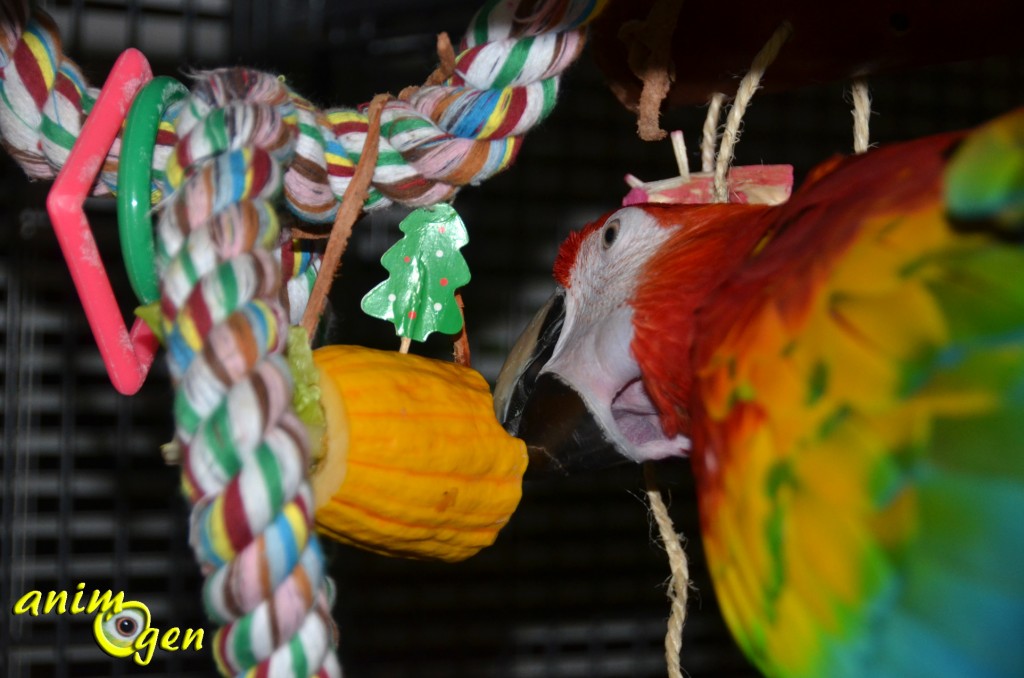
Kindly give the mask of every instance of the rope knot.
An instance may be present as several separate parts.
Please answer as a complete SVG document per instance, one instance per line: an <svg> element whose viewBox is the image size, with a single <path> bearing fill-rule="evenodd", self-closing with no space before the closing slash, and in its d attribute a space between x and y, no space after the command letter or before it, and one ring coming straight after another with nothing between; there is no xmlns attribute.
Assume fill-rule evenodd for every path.
<svg viewBox="0 0 1024 678"><path fill-rule="evenodd" d="M63 57L61 42L57 26L45 12L35 9L26 21L19 2L13 8L4 7L3 14L4 20L11 20L0 34L4 64L0 78L0 136L6 149L19 163L30 177L36 179L53 179L65 161L81 129L87 112L94 103L97 91L86 86L85 80L77 66ZM19 26L22 32L15 38Z"/></svg>

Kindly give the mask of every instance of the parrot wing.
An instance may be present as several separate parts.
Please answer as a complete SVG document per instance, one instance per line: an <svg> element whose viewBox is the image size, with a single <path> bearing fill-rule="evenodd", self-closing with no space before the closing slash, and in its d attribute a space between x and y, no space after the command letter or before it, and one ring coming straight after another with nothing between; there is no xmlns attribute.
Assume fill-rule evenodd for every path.
<svg viewBox="0 0 1024 678"><path fill-rule="evenodd" d="M720 289L698 315L695 349L694 467L698 477L703 537L718 597L739 644L767 675L850 677L1024 676L1024 246L1024 110L968 134L950 134L885 148L827 165L778 212L780 234L741 272Z"/></svg>

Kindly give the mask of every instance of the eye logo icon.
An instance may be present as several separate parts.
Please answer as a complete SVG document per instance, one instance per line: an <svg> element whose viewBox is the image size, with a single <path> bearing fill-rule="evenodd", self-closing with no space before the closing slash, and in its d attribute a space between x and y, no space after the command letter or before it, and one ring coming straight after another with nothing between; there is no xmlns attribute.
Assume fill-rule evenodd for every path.
<svg viewBox="0 0 1024 678"><path fill-rule="evenodd" d="M96 615L93 627L94 636L101 649L108 654L114 657L126 658L136 652L136 641L149 629L151 621L150 611L146 605L137 601L130 601L125 603L119 613L112 609L106 612Z"/></svg>

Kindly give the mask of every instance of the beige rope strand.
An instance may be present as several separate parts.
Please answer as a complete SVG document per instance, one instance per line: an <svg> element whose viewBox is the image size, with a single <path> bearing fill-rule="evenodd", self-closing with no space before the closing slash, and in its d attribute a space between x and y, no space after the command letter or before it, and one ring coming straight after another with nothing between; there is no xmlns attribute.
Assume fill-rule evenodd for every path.
<svg viewBox="0 0 1024 678"><path fill-rule="evenodd" d="M854 79L851 86L851 96L854 107L852 113L854 120L854 152L858 154L863 153L868 150L870 144L869 137L869 120L871 112L871 98L869 89L866 79L862 77Z"/></svg>
<svg viewBox="0 0 1024 678"><path fill-rule="evenodd" d="M666 505L658 488L651 464L647 463L644 467L646 490L652 513L659 529L659 533L668 557L671 574L668 597L671 603L671 609L665 641L665 654L669 678L683 678L681 663L682 636L686 615L686 607L690 582L687 557L683 547L680 534L676 532Z"/></svg>
<svg viewBox="0 0 1024 678"><path fill-rule="evenodd" d="M710 99L707 113L702 131L701 152L702 172L709 173L713 171L715 163L715 150L718 140L718 129L721 110L726 99L726 94L717 91Z"/></svg>
<svg viewBox="0 0 1024 678"><path fill-rule="evenodd" d="M792 26L788 21L784 21L775 32L754 59L750 69L740 82L734 102L729 111L715 167L714 190L716 202L728 202L727 174L732 161L733 152L738 139L743 116L767 68L775 59L781 47L790 36L793 30Z"/></svg>

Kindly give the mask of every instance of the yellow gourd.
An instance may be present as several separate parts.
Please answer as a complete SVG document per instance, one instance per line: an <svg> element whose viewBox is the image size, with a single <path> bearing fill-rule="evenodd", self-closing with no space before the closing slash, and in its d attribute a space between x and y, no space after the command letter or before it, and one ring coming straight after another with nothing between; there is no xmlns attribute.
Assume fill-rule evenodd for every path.
<svg viewBox="0 0 1024 678"><path fill-rule="evenodd" d="M480 374L466 367L412 355L352 346L328 346L314 351L313 359L319 375L320 400L327 423L312 476L318 530L331 538L386 555L456 561L468 558L493 542L518 505L527 458L524 442L508 435L494 417L489 387Z"/></svg>

